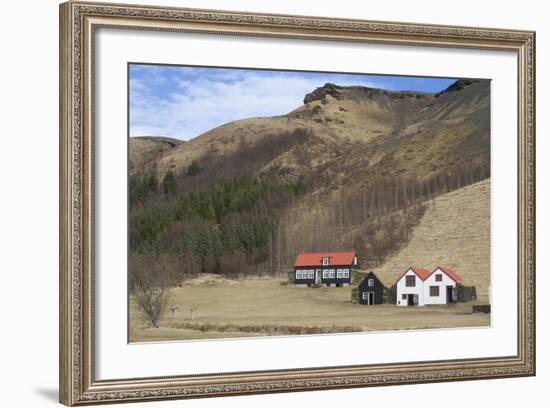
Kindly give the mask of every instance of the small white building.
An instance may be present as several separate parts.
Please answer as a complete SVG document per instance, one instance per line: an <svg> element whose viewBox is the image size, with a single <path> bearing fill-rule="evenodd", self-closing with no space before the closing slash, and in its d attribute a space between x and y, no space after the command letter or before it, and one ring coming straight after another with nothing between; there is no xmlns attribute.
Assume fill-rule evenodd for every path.
<svg viewBox="0 0 550 408"><path fill-rule="evenodd" d="M457 284L462 279L448 267L438 267L431 272L425 269L416 267L410 267L405 272L396 282L396 304L400 306L416 306L446 304L456 303L457 299Z"/></svg>

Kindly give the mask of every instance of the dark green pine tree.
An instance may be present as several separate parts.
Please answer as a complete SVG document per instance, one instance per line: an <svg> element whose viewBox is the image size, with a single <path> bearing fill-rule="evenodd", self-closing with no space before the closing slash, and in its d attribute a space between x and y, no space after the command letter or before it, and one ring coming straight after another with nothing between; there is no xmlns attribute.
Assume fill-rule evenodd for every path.
<svg viewBox="0 0 550 408"><path fill-rule="evenodd" d="M170 170L168 170L168 171L164 176L162 181L163 191L166 194L171 194L175 193L176 189L176 181L174 173Z"/></svg>
<svg viewBox="0 0 550 408"><path fill-rule="evenodd" d="M156 175L152 174L148 176L147 181L147 189L151 192L157 192L158 182Z"/></svg>
<svg viewBox="0 0 550 408"><path fill-rule="evenodd" d="M187 173L185 173L189 176L194 176L198 174L201 170L200 166L197 161L193 160L189 167L188 166Z"/></svg>

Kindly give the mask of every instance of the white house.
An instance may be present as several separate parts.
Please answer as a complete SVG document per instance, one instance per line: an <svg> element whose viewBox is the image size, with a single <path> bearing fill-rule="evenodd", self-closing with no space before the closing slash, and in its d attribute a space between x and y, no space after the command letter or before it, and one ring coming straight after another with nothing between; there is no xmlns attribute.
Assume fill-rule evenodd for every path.
<svg viewBox="0 0 550 408"><path fill-rule="evenodd" d="M457 302L457 284L462 279L448 267L438 267L431 272L425 269L414 267L410 267L406 271L396 282L397 305L403 306L448 304Z"/></svg>

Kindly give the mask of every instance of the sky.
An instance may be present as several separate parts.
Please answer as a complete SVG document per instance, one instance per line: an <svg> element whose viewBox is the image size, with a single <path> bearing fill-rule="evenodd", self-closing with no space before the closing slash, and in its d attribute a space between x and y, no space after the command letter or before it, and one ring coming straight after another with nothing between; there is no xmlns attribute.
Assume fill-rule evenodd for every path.
<svg viewBox="0 0 550 408"><path fill-rule="evenodd" d="M211 129L231 121L247 118L283 115L302 105L304 96L326 83L332 83L343 86L357 85L394 90L413 90L427 92L438 92L452 84L455 79L357 74L343 74L244 69L130 64L129 71L130 136L160 136L171 137L183 140L189 140Z"/></svg>

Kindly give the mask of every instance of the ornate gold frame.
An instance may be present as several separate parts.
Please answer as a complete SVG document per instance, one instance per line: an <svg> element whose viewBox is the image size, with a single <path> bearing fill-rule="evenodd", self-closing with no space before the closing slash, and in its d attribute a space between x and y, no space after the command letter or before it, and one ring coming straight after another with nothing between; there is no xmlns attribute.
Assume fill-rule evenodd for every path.
<svg viewBox="0 0 550 408"><path fill-rule="evenodd" d="M507 377L535 375L535 32L524 31L311 17L241 13L222 11L76 2L68 2L60 6L60 371L60 401L66 405L277 392ZM518 347L516 355L488 358L358 366L329 367L240 373L128 379L96 380L94 373L94 269L93 218L94 210L93 147L94 143L93 52L95 29L104 26L148 30L212 33L233 35L371 42L386 44L421 45L514 51L517 55L518 71L518 167Z"/></svg>

